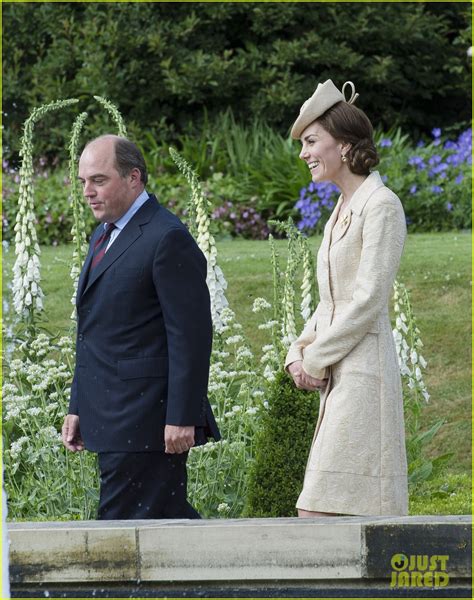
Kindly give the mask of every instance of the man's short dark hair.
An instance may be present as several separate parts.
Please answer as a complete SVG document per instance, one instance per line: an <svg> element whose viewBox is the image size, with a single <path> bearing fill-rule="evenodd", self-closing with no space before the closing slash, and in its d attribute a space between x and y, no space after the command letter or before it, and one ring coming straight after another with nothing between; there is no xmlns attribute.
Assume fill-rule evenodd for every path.
<svg viewBox="0 0 474 600"><path fill-rule="evenodd" d="M116 167L121 177L126 177L135 168L139 168L141 176L140 179L143 184L146 185L148 178L146 164L143 155L137 146L129 140L125 138L118 138L115 144L115 157Z"/></svg>

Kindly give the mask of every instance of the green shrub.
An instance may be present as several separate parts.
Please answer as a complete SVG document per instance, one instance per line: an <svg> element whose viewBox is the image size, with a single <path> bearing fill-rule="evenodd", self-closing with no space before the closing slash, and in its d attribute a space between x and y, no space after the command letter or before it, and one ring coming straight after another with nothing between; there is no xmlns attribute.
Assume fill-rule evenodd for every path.
<svg viewBox="0 0 474 600"><path fill-rule="evenodd" d="M301 390L297 390L289 376L279 371L269 389L268 402L268 411L262 418L262 425L256 437L255 448L255 460L249 475L248 490L244 516L253 517L279 517L296 516L295 504L302 488L306 463L317 420L319 403L318 395Z"/></svg>

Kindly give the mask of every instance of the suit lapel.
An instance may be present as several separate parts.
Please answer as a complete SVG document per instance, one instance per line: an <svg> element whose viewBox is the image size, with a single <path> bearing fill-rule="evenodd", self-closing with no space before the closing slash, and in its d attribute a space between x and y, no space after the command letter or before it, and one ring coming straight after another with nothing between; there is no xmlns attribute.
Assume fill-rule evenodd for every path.
<svg viewBox="0 0 474 600"><path fill-rule="evenodd" d="M87 292L90 287L142 234L142 226L149 222L153 215L159 207L155 196L150 195L148 199L127 224L107 251L101 261L89 275L88 280L87 278L93 253L90 251L81 274L78 286L78 299L83 294Z"/></svg>
<svg viewBox="0 0 474 600"><path fill-rule="evenodd" d="M109 248L100 262L89 274L88 282L84 291L86 292L89 287L102 275L104 271L110 267L115 260L124 252L125 252L136 239L141 236L141 227L135 223L129 222L121 232L117 238Z"/></svg>
<svg viewBox="0 0 474 600"><path fill-rule="evenodd" d="M89 271L93 255L92 250L93 245L91 240L91 245L79 277L76 295L76 307L79 303L79 301L86 287L87 279L87 275Z"/></svg>

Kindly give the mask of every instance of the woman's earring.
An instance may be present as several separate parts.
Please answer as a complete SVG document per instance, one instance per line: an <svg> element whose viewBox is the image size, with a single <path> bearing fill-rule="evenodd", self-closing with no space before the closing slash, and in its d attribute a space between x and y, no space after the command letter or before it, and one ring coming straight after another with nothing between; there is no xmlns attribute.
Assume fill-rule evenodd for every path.
<svg viewBox="0 0 474 600"><path fill-rule="evenodd" d="M341 161L343 162L347 162L347 157L345 155L341 155Z"/></svg>

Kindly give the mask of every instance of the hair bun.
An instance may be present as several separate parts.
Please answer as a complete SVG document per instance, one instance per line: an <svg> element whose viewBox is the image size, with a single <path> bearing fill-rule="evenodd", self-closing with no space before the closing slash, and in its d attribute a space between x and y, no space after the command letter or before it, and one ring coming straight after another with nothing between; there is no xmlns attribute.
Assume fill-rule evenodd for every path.
<svg viewBox="0 0 474 600"><path fill-rule="evenodd" d="M369 138L363 138L356 142L349 151L349 165L352 172L359 175L367 175L373 167L375 167L379 162L377 151L373 140Z"/></svg>

